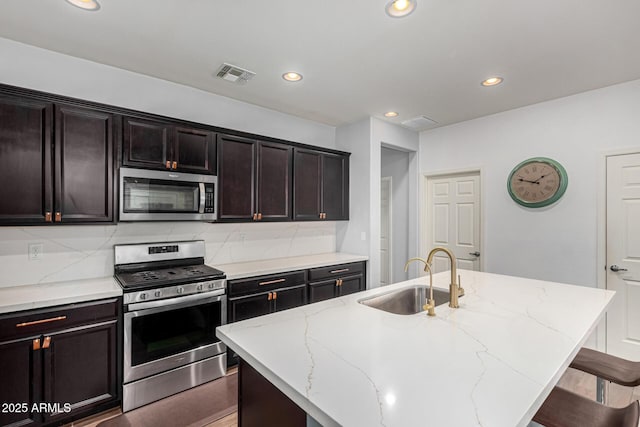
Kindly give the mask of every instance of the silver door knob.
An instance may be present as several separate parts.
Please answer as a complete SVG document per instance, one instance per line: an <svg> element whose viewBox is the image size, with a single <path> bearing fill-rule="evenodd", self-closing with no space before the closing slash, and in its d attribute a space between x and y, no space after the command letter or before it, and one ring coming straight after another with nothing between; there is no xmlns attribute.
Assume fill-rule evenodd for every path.
<svg viewBox="0 0 640 427"><path fill-rule="evenodd" d="M468 254L474 256L478 257L480 256L480 252L476 251L475 252L471 252Z"/></svg>
<svg viewBox="0 0 640 427"><path fill-rule="evenodd" d="M619 266L615 265L611 265L610 268L611 271L615 272L624 271L629 271L625 268L620 268Z"/></svg>

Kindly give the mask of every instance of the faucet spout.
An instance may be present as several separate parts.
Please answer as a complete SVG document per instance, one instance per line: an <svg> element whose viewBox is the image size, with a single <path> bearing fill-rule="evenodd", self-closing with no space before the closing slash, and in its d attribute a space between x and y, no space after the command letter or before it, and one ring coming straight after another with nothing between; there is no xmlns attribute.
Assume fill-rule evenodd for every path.
<svg viewBox="0 0 640 427"><path fill-rule="evenodd" d="M430 251L426 260L429 265L432 265L434 255L439 252L443 252L447 255L450 260L451 268L450 291L450 298L449 307L454 308L459 308L458 298L464 295L464 289L460 285L458 277L458 282L456 282L457 275L456 264L456 259L453 253L449 249L442 247L436 247Z"/></svg>
<svg viewBox="0 0 640 427"><path fill-rule="evenodd" d="M430 316L435 316L435 301L433 297L433 292L432 271L429 263L425 260L421 258L411 258L406 262L404 270L407 271L409 266L411 262L416 261L424 262L425 266L424 271L429 273L429 280L430 284L429 289L429 296L426 303L423 307L424 310L427 310L427 314Z"/></svg>

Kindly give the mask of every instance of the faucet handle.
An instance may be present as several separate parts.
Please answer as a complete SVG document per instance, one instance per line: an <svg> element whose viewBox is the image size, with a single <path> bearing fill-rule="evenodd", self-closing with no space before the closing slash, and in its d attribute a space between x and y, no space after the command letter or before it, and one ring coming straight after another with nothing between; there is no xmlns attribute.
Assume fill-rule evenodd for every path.
<svg viewBox="0 0 640 427"><path fill-rule="evenodd" d="M423 307L424 310L427 311L428 316L435 316L435 301L432 299L428 299L426 304Z"/></svg>
<svg viewBox="0 0 640 427"><path fill-rule="evenodd" d="M458 296L464 296L465 292L461 285L461 278L459 274L458 277Z"/></svg>

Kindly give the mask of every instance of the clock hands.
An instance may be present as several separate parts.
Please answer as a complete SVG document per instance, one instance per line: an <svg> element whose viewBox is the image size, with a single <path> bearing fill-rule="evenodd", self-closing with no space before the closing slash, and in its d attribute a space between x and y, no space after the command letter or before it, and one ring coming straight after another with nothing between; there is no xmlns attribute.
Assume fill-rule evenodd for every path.
<svg viewBox="0 0 640 427"><path fill-rule="evenodd" d="M536 181L532 181L524 179L520 177L518 177L518 181L522 182L526 182L534 184L541 184L538 182L541 178L545 177L544 176L542 177Z"/></svg>

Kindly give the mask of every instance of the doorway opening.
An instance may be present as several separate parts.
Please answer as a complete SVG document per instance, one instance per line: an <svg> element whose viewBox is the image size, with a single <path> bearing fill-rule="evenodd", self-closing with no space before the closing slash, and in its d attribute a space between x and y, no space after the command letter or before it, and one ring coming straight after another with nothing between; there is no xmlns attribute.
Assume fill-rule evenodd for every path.
<svg viewBox="0 0 640 427"><path fill-rule="evenodd" d="M381 163L380 248L380 286L408 280L408 275L404 270L404 263L410 258L409 253L410 238L409 234L410 220L410 180L409 176L410 162L410 152L402 151L382 146L381 151Z"/></svg>

